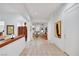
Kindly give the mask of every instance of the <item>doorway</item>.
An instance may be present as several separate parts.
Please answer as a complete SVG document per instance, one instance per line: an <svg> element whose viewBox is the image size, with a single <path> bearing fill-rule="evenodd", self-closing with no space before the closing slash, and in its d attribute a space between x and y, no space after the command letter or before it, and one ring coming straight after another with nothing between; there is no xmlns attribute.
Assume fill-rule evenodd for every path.
<svg viewBox="0 0 79 59"><path fill-rule="evenodd" d="M45 24L33 24L33 39L40 39L38 38L47 40L47 35L48 37L47 32L47 25Z"/></svg>

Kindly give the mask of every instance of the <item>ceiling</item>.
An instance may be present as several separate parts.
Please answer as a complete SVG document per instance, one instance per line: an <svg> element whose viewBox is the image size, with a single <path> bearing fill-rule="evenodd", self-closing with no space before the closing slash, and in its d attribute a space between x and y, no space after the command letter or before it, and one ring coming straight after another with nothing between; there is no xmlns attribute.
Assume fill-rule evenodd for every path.
<svg viewBox="0 0 79 59"><path fill-rule="evenodd" d="M28 11L33 21L35 20L36 21L47 21L49 16L55 12L62 4L60 3L28 3L30 4L25 4Z"/></svg>
<svg viewBox="0 0 79 59"><path fill-rule="evenodd" d="M34 22L48 22L48 19L50 16L51 15L57 10L59 9L62 4L63 3L13 3L15 4L9 3L10 4L6 3L2 4L1 2L0 7L0 15L5 14L5 15L9 14L13 16L14 13L14 15L17 14L24 15L28 14L30 17L33 23Z"/></svg>

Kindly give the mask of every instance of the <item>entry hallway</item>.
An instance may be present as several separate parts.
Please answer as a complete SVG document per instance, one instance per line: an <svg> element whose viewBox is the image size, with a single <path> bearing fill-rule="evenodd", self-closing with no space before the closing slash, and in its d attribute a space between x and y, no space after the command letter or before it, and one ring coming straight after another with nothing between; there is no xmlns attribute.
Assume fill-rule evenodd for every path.
<svg viewBox="0 0 79 59"><path fill-rule="evenodd" d="M29 42L24 49L20 55L23 56L64 56L65 55L63 51L61 51L58 47L57 48L55 44L51 43L47 40L40 38L36 38L38 39L35 39Z"/></svg>
<svg viewBox="0 0 79 59"><path fill-rule="evenodd" d="M4 3L0 4L0 56L79 56L79 3L10 3L12 4L7 3Z"/></svg>

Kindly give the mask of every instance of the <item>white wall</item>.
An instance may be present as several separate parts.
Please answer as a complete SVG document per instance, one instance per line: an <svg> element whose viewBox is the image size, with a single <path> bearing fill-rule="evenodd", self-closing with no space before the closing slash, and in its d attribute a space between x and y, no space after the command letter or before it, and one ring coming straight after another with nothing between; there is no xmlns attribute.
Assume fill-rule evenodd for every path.
<svg viewBox="0 0 79 59"><path fill-rule="evenodd" d="M26 45L25 39L24 38L26 37L24 37L20 38L20 39L13 42L1 48L0 49L0 56L19 56L25 47Z"/></svg>
<svg viewBox="0 0 79 59"><path fill-rule="evenodd" d="M62 49L64 52L66 52L67 54L69 54L69 55L79 55L79 46L78 45L79 45L79 8L78 7L79 7L79 4L67 4L67 6L62 11L58 17L58 19L60 19L62 21L62 38L61 39L59 39L54 36L54 34L51 33L49 35L51 38L48 38L51 39L53 43L55 43L59 48ZM55 17L54 19L52 18L54 21L53 21L51 23L49 22L49 24L51 24L51 26L49 28L51 28L49 30L52 30L48 32L53 32L54 33L54 27L52 27L54 25L55 21L58 21L53 19L54 19L56 19ZM52 23L53 23L53 24ZM52 28L53 28L53 29ZM53 36L54 36L54 37Z"/></svg>
<svg viewBox="0 0 79 59"><path fill-rule="evenodd" d="M79 49L79 45L78 47L79 43L78 40L79 42L78 38L79 40L79 35L78 37L79 33L79 22L78 24L79 20L78 21L79 17L78 14L79 16L79 7L78 9L79 5L79 4L72 7L72 8L67 11L69 12L65 12L62 16L61 18L64 22L64 26L63 27L65 28L61 30L64 30L64 34L65 44L65 52L66 52L70 55L79 55L79 50L78 52Z"/></svg>
<svg viewBox="0 0 79 59"><path fill-rule="evenodd" d="M65 40L57 38L56 39L55 30L55 20L53 20L57 18L52 17L49 22L48 25L48 39L51 43L55 43L61 50L64 50L64 44L65 46L64 41ZM61 37L63 38L63 36ZM58 20L57 19L57 21L58 21Z"/></svg>

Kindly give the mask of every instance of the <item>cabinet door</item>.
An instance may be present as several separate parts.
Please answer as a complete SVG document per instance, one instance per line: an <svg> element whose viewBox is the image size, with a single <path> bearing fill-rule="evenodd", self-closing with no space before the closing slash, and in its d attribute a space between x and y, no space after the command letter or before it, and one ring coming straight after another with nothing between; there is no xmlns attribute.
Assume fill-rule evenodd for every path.
<svg viewBox="0 0 79 59"><path fill-rule="evenodd" d="M18 28L18 35L23 35L27 37L27 27L23 26L19 27Z"/></svg>
<svg viewBox="0 0 79 59"><path fill-rule="evenodd" d="M20 30L21 32L21 27L18 27L18 37L21 33Z"/></svg>
<svg viewBox="0 0 79 59"><path fill-rule="evenodd" d="M27 27L24 27L24 34L27 38Z"/></svg>

